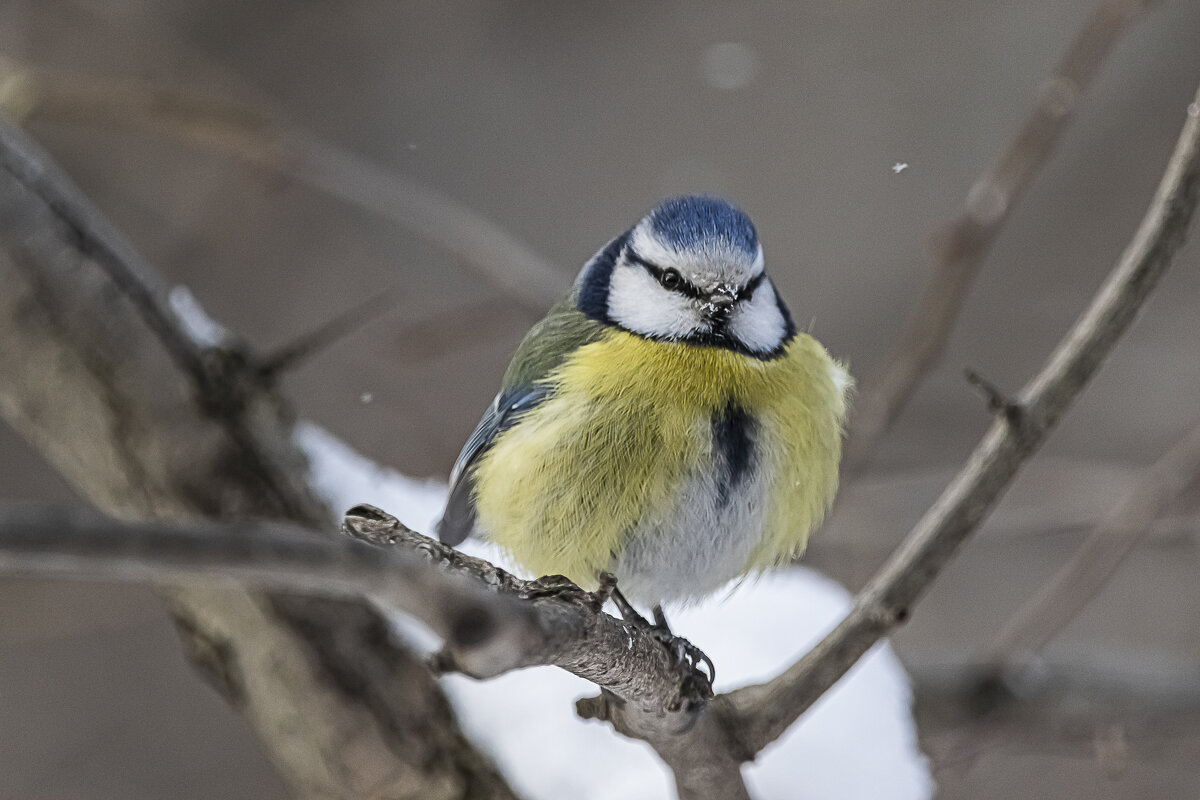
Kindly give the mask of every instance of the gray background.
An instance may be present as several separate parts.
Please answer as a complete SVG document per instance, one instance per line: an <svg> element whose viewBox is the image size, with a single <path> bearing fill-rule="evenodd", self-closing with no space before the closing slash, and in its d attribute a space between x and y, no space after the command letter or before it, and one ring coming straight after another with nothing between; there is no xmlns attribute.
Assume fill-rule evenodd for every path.
<svg viewBox="0 0 1200 800"><path fill-rule="evenodd" d="M665 195L701 190L728 196L755 218L771 270L794 312L866 384L877 375L928 273L927 236L960 209L966 190L1011 134L1093 3L1071 1L678 3L161 1L3 0L0 4L0 56L82 78L144 79L245 101L452 198L506 228L557 265L564 288L590 253ZM212 315L268 350L382 290L396 289L395 307L288 378L286 388L302 412L380 461L415 475L444 475L533 315L422 236L246 162L146 129L42 119L29 127L168 280L188 285ZM959 377L966 364L1013 390L1038 366L1115 260L1147 206L1200 75L1200 2L1168 2L1122 39L1057 150L1017 209L974 286L945 357L884 443L871 475L846 491L840 515L823 535L852 555L826 567L845 580L868 574L931 500L989 423L984 408ZM137 589L25 581L0 581L0 797L279 797L283 791L242 722L191 674L152 595ZM1200 360L1197 356L1200 249L1185 251L1137 326L977 540L935 586L896 641L901 657L918 669L963 663L1062 561L1135 476L1200 416ZM1195 501L1174 508L1169 531L1140 548L1092 606L1050 647L1047 656L1071 668L1131 676L1147 684L1200 681ZM985 750L971 769L942 773L947 797L1195 797L1200 791L1200 731L1157 733L1114 781L1080 750L1013 743ZM76 502L69 488L12 432L0 426L0 500ZM739 42L754 59L744 87L720 88L712 46Z"/></svg>

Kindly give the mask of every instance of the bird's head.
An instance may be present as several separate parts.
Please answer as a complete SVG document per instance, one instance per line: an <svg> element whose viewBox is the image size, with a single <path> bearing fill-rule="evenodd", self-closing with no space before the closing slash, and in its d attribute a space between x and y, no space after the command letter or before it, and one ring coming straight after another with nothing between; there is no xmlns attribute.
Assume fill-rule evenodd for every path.
<svg viewBox="0 0 1200 800"><path fill-rule="evenodd" d="M765 273L763 252L753 225L745 213L720 199L688 196L666 200L589 261L579 276L579 310L597 319L650 339L683 341L699 345L723 347L763 358L776 354L795 332L789 313Z"/></svg>

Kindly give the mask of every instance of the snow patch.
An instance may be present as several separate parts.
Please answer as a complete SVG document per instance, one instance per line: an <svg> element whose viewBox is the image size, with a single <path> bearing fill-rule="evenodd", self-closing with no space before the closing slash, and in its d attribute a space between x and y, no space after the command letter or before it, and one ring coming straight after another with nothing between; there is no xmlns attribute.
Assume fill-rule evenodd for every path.
<svg viewBox="0 0 1200 800"><path fill-rule="evenodd" d="M413 530L429 533L443 510L447 489L443 482L431 479L417 480L367 459L318 425L307 421L299 421L295 427L295 442L308 457L311 484L325 502L338 514L358 504L368 503L395 515Z"/></svg>

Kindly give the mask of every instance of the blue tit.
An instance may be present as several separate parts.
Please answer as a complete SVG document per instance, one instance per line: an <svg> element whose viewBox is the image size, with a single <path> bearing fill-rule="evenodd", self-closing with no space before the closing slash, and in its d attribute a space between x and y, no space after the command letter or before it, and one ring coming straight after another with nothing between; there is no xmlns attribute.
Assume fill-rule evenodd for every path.
<svg viewBox="0 0 1200 800"><path fill-rule="evenodd" d="M814 338L798 330L769 277L755 228L744 212L719 199L690 196L667 200L586 262L571 290L526 334L504 376L502 387L464 447L454 467L448 503L437 530L442 541L454 546L475 532L500 546L522 567L536 575L563 574L584 588L595 588L600 572L612 572L628 600L654 606L700 599L734 579L788 562L801 555L811 531L820 523L835 494L850 377Z"/></svg>

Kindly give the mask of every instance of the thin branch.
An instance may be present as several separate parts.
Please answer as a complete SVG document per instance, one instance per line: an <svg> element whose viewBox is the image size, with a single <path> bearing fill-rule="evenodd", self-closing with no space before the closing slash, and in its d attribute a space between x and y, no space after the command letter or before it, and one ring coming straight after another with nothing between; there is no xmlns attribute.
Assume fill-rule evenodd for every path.
<svg viewBox="0 0 1200 800"><path fill-rule="evenodd" d="M459 661L476 674L491 676L512 669L544 635L532 610L504 597L499 598L476 583L435 568L412 552L373 548L343 537L323 536L298 526L263 522L221 523L198 519L187 523L128 523L85 512L0 506L0 575L37 575L159 584L222 580L232 588L240 584L295 594L371 600L384 609L414 615L445 640Z"/></svg>
<svg viewBox="0 0 1200 800"><path fill-rule="evenodd" d="M555 665L590 681L650 715L680 714L677 724L682 728L713 694L702 672L674 660L664 647L645 630L602 612L603 596L584 591L560 575L530 580L520 579L482 559L472 557L410 529L392 515L365 504L348 511L342 528L348 535L382 546L381 553L395 548L418 552L445 571L470 578L514 603L520 599L536 619L541 635L537 641L527 641L525 650L500 671L535 665ZM439 653L434 662L444 670L463 671L482 678L452 649Z"/></svg>
<svg viewBox="0 0 1200 800"><path fill-rule="evenodd" d="M258 359L257 368L264 380L272 380L283 374L294 370L305 361L349 334L355 332L378 316L395 306L397 299L394 290L386 290L371 297L329 319Z"/></svg>
<svg viewBox="0 0 1200 800"><path fill-rule="evenodd" d="M119 127L142 126L247 161L381 218L414 231L458 257L464 266L508 295L518 307L540 314L558 298L568 278L522 240L487 218L431 188L301 130L248 105L200 91L131 80L111 80L76 74L61 74L9 62L0 62L0 83L14 87L0 97L0 107L23 120Z"/></svg>
<svg viewBox="0 0 1200 800"><path fill-rule="evenodd" d="M920 381L940 356L975 274L1019 199L1045 161L1101 65L1125 31L1153 4L1150 0L1106 0L1097 6L1069 47L1054 73L1040 85L1036 102L1020 128L991 167L970 188L962 214L932 238L931 247L935 269L889 360L883 376L864 390L856 405L843 466L847 473L859 472L866 466L878 442L904 408Z"/></svg>
<svg viewBox="0 0 1200 800"><path fill-rule="evenodd" d="M1085 607L1100 590L1130 552L1149 532L1166 507L1200 477L1200 426L1198 422L1170 450L1154 463L1087 538L1068 562L1008 620L980 660L1001 673L1017 670Z"/></svg>
<svg viewBox="0 0 1200 800"><path fill-rule="evenodd" d="M365 505L350 510L343 525L355 538L323 536L293 525L248 522L128 523L81 512L0 507L0 574L41 575L163 584L218 579L271 591L370 600L383 610L416 616L444 640L445 646L435 659L436 666L484 678L527 666L556 665L594 683L652 715L680 713L680 726L712 695L702 673L677 663L648 632L601 612L601 599L562 579L523 581L483 560L467 556L403 526L396 518ZM355 539L394 546L371 547Z"/></svg>
<svg viewBox="0 0 1200 800"><path fill-rule="evenodd" d="M729 698L744 726L743 742L754 753L776 739L862 656L877 640L906 619L911 607L1000 498L1024 462L1032 455L1132 322L1185 239L1200 192L1200 97L1199 93L1188 109L1182 133L1149 209L1133 239L1087 309L1016 400L1022 412L1015 421L1010 415L996 420L959 473L894 554L857 597L853 610L820 644L782 674L766 684L737 690Z"/></svg>

